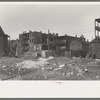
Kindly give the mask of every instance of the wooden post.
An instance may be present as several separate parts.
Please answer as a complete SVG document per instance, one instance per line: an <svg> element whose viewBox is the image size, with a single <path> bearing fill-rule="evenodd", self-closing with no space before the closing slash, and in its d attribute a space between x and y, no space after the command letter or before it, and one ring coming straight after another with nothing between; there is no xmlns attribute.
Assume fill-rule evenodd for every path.
<svg viewBox="0 0 100 100"><path fill-rule="evenodd" d="M96 21L94 21L95 31L95 39L96 37Z"/></svg>
<svg viewBox="0 0 100 100"><path fill-rule="evenodd" d="M48 45L48 57L49 55L49 36L50 30L48 28L48 37L47 41Z"/></svg>

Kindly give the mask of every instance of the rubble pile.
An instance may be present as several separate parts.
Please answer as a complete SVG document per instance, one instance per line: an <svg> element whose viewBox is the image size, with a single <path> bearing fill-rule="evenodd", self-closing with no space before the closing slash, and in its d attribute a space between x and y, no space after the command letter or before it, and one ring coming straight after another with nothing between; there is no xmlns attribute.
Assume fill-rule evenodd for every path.
<svg viewBox="0 0 100 100"><path fill-rule="evenodd" d="M28 64L32 67L26 67L28 68L32 68L36 67L38 68L37 72L35 72L31 74L26 76L27 77L23 76L22 75L22 79L25 80L29 79L34 80L73 80L77 79L82 80L91 79L90 76L91 76L90 74L90 70L88 69L90 65L91 66L94 62L94 67L96 63L97 65L97 61L93 60L89 60L89 62L87 59L75 58L70 59L66 58L53 58L49 59L39 58L38 61L38 63ZM97 74L96 79L100 77ZM85 74L89 76L88 78L85 75Z"/></svg>
<svg viewBox="0 0 100 100"><path fill-rule="evenodd" d="M47 61L54 58L53 57L49 57L48 59L43 58L39 58L37 61L27 60L16 64L18 65L15 67L22 68L41 68L39 67L44 66L50 63Z"/></svg>
<svg viewBox="0 0 100 100"><path fill-rule="evenodd" d="M96 59L80 58L75 58L77 57L72 58L62 57L50 57L48 58L40 58L33 60L35 59L26 60L26 59L21 61L17 61L18 59L15 61L15 58L13 62L10 60L6 59L6 62L2 64L1 62L0 65L0 75L4 75L5 79L6 79L5 75L7 75L7 77L15 77L11 79L26 80L99 80L100 78L100 60ZM9 60L10 63L8 63ZM1 76L0 78L1 80ZM7 62L7 65L6 63Z"/></svg>
<svg viewBox="0 0 100 100"><path fill-rule="evenodd" d="M94 59L96 60L92 60L86 64L86 67L94 67L95 68L100 67L100 60Z"/></svg>
<svg viewBox="0 0 100 100"><path fill-rule="evenodd" d="M18 74L18 68L17 68L14 66L5 65L0 68L0 73L4 74L5 75L12 76L13 74L13 76Z"/></svg>

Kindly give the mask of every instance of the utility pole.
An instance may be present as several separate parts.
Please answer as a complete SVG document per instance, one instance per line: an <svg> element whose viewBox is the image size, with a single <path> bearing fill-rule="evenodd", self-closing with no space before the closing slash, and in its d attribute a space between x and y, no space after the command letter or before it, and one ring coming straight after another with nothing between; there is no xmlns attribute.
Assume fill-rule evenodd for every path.
<svg viewBox="0 0 100 100"><path fill-rule="evenodd" d="M95 39L96 37L96 20L94 21L95 31Z"/></svg>
<svg viewBox="0 0 100 100"><path fill-rule="evenodd" d="M48 57L49 55L49 36L50 30L48 28L48 37L47 41L48 45Z"/></svg>

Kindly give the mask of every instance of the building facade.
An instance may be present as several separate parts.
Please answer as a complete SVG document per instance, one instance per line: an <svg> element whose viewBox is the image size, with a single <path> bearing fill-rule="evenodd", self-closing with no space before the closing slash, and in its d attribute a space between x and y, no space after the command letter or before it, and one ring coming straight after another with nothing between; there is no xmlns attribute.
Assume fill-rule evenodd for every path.
<svg viewBox="0 0 100 100"><path fill-rule="evenodd" d="M100 59L100 34L99 36L100 28L100 18L96 19L95 19L94 23L95 27L95 38L90 42L89 49L89 57Z"/></svg>
<svg viewBox="0 0 100 100"><path fill-rule="evenodd" d="M0 26L0 57L5 56L7 56L9 54L8 43L8 37L10 37L6 34L4 32Z"/></svg>
<svg viewBox="0 0 100 100"><path fill-rule="evenodd" d="M25 31L24 33L19 35L19 51L22 52L18 54L28 53L26 54L36 57L40 57L40 56L44 57L51 56L64 56L71 57L72 54L75 54L73 53L72 52L80 50L81 54L84 51L86 54L87 50L85 50L85 48L88 49L87 46L87 44L83 35L80 36L82 37L73 36L69 36L65 34L64 36L58 36L58 33L54 34L56 33L52 33L48 32L48 34L44 33L40 31L41 32L35 31L31 31L30 29L30 31L26 33ZM87 55L83 53L82 58L85 55ZM80 40L81 41L76 41L76 40ZM80 45L80 47L78 46L76 45ZM79 54L78 55L79 57Z"/></svg>
<svg viewBox="0 0 100 100"><path fill-rule="evenodd" d="M52 55L53 41L53 36L54 38L55 34L50 34L52 33L46 34L41 32L33 31L35 32L30 31L29 34L29 45L30 49L29 47L29 53L36 57L36 56L39 57L39 56L46 57L50 55Z"/></svg>
<svg viewBox="0 0 100 100"><path fill-rule="evenodd" d="M53 44L54 52L55 56L68 56L69 58L70 54L70 44L73 40L77 39L77 37L69 36L65 34L64 36L57 36L53 38Z"/></svg>
<svg viewBox="0 0 100 100"><path fill-rule="evenodd" d="M89 48L89 57L91 57L95 59L95 58L100 59L100 37L97 37L91 41Z"/></svg>
<svg viewBox="0 0 100 100"><path fill-rule="evenodd" d="M19 34L19 56L26 54L29 50L29 33L26 33L26 31L21 34Z"/></svg>
<svg viewBox="0 0 100 100"><path fill-rule="evenodd" d="M70 49L72 58L73 56L76 57L86 57L89 51L89 42L84 41L79 39L75 39L77 40L73 40L70 44Z"/></svg>

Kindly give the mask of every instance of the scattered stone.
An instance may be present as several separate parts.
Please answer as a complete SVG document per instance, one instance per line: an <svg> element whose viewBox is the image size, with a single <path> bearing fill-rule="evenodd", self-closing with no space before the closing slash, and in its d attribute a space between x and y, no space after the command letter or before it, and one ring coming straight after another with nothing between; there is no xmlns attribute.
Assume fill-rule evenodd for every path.
<svg viewBox="0 0 100 100"><path fill-rule="evenodd" d="M40 69L44 70L44 67L43 67Z"/></svg>
<svg viewBox="0 0 100 100"><path fill-rule="evenodd" d="M60 65L59 68L65 67L64 63L63 65Z"/></svg>
<svg viewBox="0 0 100 100"><path fill-rule="evenodd" d="M67 76L70 76L70 72L69 73L68 71Z"/></svg>
<svg viewBox="0 0 100 100"><path fill-rule="evenodd" d="M63 75L66 75L64 72Z"/></svg>
<svg viewBox="0 0 100 100"><path fill-rule="evenodd" d="M71 75L73 75L73 72L71 72Z"/></svg>
<svg viewBox="0 0 100 100"><path fill-rule="evenodd" d="M57 66L57 63L54 63L51 65L56 66Z"/></svg>
<svg viewBox="0 0 100 100"><path fill-rule="evenodd" d="M11 74L11 72L8 73Z"/></svg>
<svg viewBox="0 0 100 100"><path fill-rule="evenodd" d="M100 59L95 59L95 61L99 61L100 63Z"/></svg>
<svg viewBox="0 0 100 100"><path fill-rule="evenodd" d="M84 68L85 72L88 72L88 69L85 68L85 70Z"/></svg>
<svg viewBox="0 0 100 100"><path fill-rule="evenodd" d="M13 71L15 70L13 69L12 69Z"/></svg>
<svg viewBox="0 0 100 100"><path fill-rule="evenodd" d="M63 69L61 68L55 68L57 69L53 69L56 70Z"/></svg>
<svg viewBox="0 0 100 100"><path fill-rule="evenodd" d="M8 67L5 65L3 66L1 67L3 68Z"/></svg>
<svg viewBox="0 0 100 100"><path fill-rule="evenodd" d="M98 78L99 78L99 76L95 76Z"/></svg>

